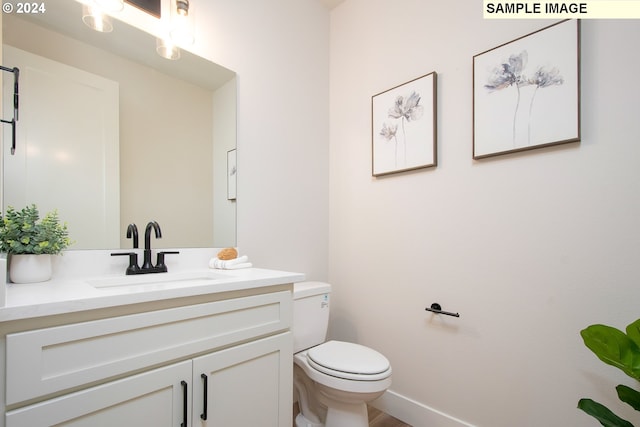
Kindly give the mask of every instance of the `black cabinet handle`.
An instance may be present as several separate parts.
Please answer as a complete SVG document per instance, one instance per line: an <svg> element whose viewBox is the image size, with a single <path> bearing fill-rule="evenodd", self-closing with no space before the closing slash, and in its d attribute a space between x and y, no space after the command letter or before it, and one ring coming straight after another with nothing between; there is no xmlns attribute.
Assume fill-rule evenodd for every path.
<svg viewBox="0 0 640 427"><path fill-rule="evenodd" d="M187 427L188 417L187 410L188 412L188 406L187 402L188 394L187 396L188 391L187 390L188 384L185 380L181 381L181 385L183 388L183 422L181 423L181 427Z"/></svg>
<svg viewBox="0 0 640 427"><path fill-rule="evenodd" d="M201 374L201 378L203 379L203 413L199 416L203 420L207 420L207 416L208 394L208 377L205 373Z"/></svg>

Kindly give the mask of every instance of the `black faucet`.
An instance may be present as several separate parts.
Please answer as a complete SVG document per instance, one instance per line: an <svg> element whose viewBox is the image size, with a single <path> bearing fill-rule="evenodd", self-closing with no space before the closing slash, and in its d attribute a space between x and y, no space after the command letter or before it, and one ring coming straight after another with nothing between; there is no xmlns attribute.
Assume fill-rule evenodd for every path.
<svg viewBox="0 0 640 427"><path fill-rule="evenodd" d="M129 265L126 270L126 274L129 275L136 274L140 273L140 269L138 265L138 253L131 251L133 252L119 253L112 253L111 256L129 256ZM139 247L138 232L137 227L135 223L130 223L127 228L126 235L127 238L133 238L133 249L137 249Z"/></svg>
<svg viewBox="0 0 640 427"><path fill-rule="evenodd" d="M145 240L144 257L144 261L142 266L142 270L148 269L152 269L154 267L151 263L151 229L155 230L155 238L161 238L162 236L161 230L159 224L155 221L150 221L147 225L145 231Z"/></svg>
<svg viewBox="0 0 640 427"><path fill-rule="evenodd" d="M126 233L126 237L129 238L133 238L133 248L135 249L139 248L138 230L136 224L132 223L128 225Z"/></svg>
<svg viewBox="0 0 640 427"><path fill-rule="evenodd" d="M153 273L158 273L167 272L167 267L164 260L166 254L178 254L178 251L162 251L157 253L157 261L155 267L151 262L151 231L154 230L156 238L161 238L162 234L159 224L155 221L150 221L147 225L145 231L145 239L144 258L142 267L138 266L137 252L112 253L111 256L129 256L129 265L126 270L126 275ZM133 238L133 248L137 249L139 244L138 239L138 232L136 224L129 224L126 235L127 238Z"/></svg>

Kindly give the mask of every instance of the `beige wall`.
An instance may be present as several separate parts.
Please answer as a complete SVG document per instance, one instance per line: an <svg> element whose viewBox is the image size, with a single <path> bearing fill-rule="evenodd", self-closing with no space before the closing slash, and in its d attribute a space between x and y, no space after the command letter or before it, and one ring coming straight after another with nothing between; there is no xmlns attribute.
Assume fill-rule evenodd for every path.
<svg viewBox="0 0 640 427"><path fill-rule="evenodd" d="M640 59L631 53L640 34L638 21L582 20L582 143L477 161L472 161L472 56L548 25L551 21L483 21L480 2L404 0L348 0L331 13L330 76L330 280L334 286L330 335L372 346L389 357L394 368L390 403L413 425L458 427L467 424L488 427L589 426L598 423L575 408L579 397L591 397L634 419L633 411L617 401L614 388L620 382L638 386L621 373L599 362L583 344L578 332L591 323L604 323L623 328L640 316L640 227L638 110ZM438 71L438 168L377 179L371 177L370 96L432 71ZM435 301L461 318L433 316L423 309Z"/></svg>

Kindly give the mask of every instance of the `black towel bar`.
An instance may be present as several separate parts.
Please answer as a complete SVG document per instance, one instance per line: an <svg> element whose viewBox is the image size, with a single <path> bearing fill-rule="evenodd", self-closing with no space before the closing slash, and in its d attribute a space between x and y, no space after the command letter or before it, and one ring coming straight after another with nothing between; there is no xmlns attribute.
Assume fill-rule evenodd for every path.
<svg viewBox="0 0 640 427"><path fill-rule="evenodd" d="M443 311L441 306L437 303L433 303L430 307L425 308L426 311L429 311L438 314L442 314L451 316L456 317L460 317L460 314L446 311Z"/></svg>

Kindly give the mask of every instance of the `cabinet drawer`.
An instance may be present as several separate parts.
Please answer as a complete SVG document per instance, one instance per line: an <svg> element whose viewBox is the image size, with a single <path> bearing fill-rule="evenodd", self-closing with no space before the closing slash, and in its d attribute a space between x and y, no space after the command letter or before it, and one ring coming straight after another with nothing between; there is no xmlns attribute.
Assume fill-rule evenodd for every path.
<svg viewBox="0 0 640 427"><path fill-rule="evenodd" d="M279 292L111 318L11 334L7 335L6 344L6 404L10 405L91 383L100 382L107 379L151 366L159 365L224 346L285 330L290 329L292 300L290 291Z"/></svg>

